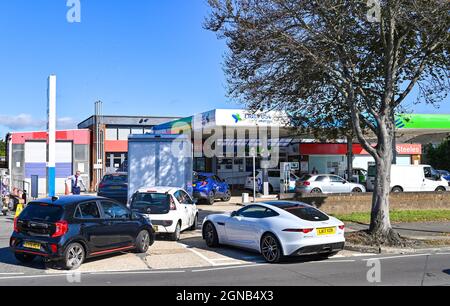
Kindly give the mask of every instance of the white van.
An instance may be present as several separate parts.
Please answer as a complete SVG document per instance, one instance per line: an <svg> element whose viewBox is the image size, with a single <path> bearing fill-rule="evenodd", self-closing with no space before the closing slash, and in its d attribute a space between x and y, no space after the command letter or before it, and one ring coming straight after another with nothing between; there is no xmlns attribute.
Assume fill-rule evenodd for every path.
<svg viewBox="0 0 450 306"><path fill-rule="evenodd" d="M273 169L275 170L268 170L269 193L278 192L280 191L280 170ZM290 192L294 192L296 187L296 182L300 178L293 173L290 173L290 179L289 188ZM262 171L256 171L256 179L257 183L256 185L257 191L262 192L262 188L263 175ZM246 178L245 187L246 190L253 190L253 177L254 176L250 175Z"/></svg>
<svg viewBox="0 0 450 306"><path fill-rule="evenodd" d="M391 188L392 192L402 192L441 191L441 192L450 190L448 181L443 178L429 165L392 165L391 174ZM370 164L368 169L367 190L372 191L374 190L376 171L376 166Z"/></svg>

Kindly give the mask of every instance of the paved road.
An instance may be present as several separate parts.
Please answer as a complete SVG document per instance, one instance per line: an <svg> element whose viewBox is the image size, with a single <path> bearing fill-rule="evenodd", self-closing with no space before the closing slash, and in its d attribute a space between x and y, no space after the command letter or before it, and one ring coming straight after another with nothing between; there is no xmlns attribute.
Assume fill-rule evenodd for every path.
<svg viewBox="0 0 450 306"><path fill-rule="evenodd" d="M38 285L42 286L59 285L71 286L76 285L121 285L138 286L142 285L171 286L241 286L245 285L260 286L296 286L305 285L320 286L353 285L363 286L368 285L398 285L417 286L450 285L450 253L429 255L389 256L379 256L364 258L342 258L334 260L303 262L295 261L277 265L255 264L245 266L156 271L150 271L86 273L80 275L67 273L48 275L43 274L31 276L23 275L0 276L0 285ZM379 260L381 270L379 283L368 282L367 274L372 267L375 259Z"/></svg>

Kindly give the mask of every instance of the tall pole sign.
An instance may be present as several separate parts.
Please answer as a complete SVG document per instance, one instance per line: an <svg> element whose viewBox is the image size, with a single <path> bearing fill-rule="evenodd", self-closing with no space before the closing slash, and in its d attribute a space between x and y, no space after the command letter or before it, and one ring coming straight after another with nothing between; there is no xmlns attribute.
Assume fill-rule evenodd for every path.
<svg viewBox="0 0 450 306"><path fill-rule="evenodd" d="M56 172L55 174L56 144L56 75L50 75L48 79L48 103L47 107L48 115L48 122L47 126L48 130L48 139L47 141L48 145L47 152L48 150L47 159L47 193L50 198L56 195L55 190Z"/></svg>

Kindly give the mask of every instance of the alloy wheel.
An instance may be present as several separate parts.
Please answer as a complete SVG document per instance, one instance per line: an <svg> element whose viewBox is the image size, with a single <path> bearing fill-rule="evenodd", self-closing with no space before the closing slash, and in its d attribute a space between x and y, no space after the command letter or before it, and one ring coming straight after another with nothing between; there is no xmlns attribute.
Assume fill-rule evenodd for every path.
<svg viewBox="0 0 450 306"><path fill-rule="evenodd" d="M269 262L273 262L277 260L278 257L279 259L279 254L280 250L279 249L278 244L274 237L270 235L268 235L263 239L262 246L262 254L267 261Z"/></svg>
<svg viewBox="0 0 450 306"><path fill-rule="evenodd" d="M73 268L73 267L77 267L81 265L84 259L84 252L83 248L79 245L72 245L68 251L67 256L67 266Z"/></svg>

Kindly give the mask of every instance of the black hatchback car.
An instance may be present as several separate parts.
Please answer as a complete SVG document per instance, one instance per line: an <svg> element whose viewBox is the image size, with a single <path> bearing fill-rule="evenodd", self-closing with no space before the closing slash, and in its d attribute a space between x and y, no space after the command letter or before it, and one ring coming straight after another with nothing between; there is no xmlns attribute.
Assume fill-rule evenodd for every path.
<svg viewBox="0 0 450 306"><path fill-rule="evenodd" d="M121 203L127 204L128 186L128 173L117 172L119 173L108 174L104 176L98 187L98 196L113 199Z"/></svg>
<svg viewBox="0 0 450 306"><path fill-rule="evenodd" d="M112 200L100 197L88 196L66 196L59 198L53 198L37 200L30 203L14 221L14 231L10 240L10 246L18 260L24 263L32 261L36 257L42 257L48 260L59 261L64 269L72 270L79 268L86 258L119 252L133 250L144 254L154 242L155 233L150 221L141 215Z"/></svg>

